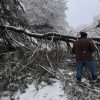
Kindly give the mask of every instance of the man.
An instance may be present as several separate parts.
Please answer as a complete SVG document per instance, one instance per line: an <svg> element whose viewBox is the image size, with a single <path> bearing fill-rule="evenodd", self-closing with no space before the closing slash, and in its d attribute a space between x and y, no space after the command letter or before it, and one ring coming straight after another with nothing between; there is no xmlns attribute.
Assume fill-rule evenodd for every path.
<svg viewBox="0 0 100 100"><path fill-rule="evenodd" d="M76 56L77 66L77 71L76 78L77 76L77 81L81 82L81 80L83 69L85 65L87 66L91 73L93 81L94 80L98 79L97 78L96 70L94 65L93 58L92 54L95 50L96 49L95 46L91 40L92 39L88 39L87 37L87 33L83 32L80 32L80 36L82 36L73 44L72 53Z"/></svg>

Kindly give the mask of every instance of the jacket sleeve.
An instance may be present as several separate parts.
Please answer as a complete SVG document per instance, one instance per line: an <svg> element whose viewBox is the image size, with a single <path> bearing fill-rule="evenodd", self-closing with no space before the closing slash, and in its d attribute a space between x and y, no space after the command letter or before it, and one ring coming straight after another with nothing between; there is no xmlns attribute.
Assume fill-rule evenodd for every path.
<svg viewBox="0 0 100 100"><path fill-rule="evenodd" d="M75 53L76 45L75 47L76 43L74 43L72 49L72 53L75 54Z"/></svg>
<svg viewBox="0 0 100 100"><path fill-rule="evenodd" d="M90 42L90 49L89 49L92 54L96 49L96 48L92 40Z"/></svg>

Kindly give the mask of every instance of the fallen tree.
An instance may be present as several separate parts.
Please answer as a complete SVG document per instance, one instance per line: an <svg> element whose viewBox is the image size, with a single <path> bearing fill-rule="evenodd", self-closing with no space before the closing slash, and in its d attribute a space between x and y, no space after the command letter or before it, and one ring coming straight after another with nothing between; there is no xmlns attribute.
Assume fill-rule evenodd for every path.
<svg viewBox="0 0 100 100"><path fill-rule="evenodd" d="M78 38L74 36L65 35L67 34L62 34L55 32L48 32L43 34L35 33L37 32L32 32L28 30L25 29L12 26L5 25L1 25L0 27L1 29L5 29L18 32L21 33L23 33L28 36L31 37L42 39L46 39L51 40L53 35L54 38L52 39L57 40L67 41L65 40L69 39L69 42L75 42L70 40L71 39L75 40ZM90 38L93 39L95 41L96 41L100 42L100 38Z"/></svg>
<svg viewBox="0 0 100 100"><path fill-rule="evenodd" d="M34 32L36 31L32 32L26 29L18 27L11 26L5 25L0 25L0 27L3 31L4 29L3 33L4 31L8 30L16 32L14 34L16 34L17 31L18 34L25 34L26 36L31 38L32 37L36 38L37 39L43 39L47 40L45 39L53 41L58 41L58 40L66 42L68 47L71 53L71 48L70 43L74 43L75 41L76 39L77 41L77 37L73 36L70 36L65 34L61 34L57 32L52 32L54 31L50 32L49 32L42 34ZM98 46L96 47L100 46L100 38L91 38L94 42L95 40L95 44ZM11 41L13 41L20 45L21 46L19 42L15 40L11 37L9 38L13 40ZM8 34L9 36L9 33Z"/></svg>

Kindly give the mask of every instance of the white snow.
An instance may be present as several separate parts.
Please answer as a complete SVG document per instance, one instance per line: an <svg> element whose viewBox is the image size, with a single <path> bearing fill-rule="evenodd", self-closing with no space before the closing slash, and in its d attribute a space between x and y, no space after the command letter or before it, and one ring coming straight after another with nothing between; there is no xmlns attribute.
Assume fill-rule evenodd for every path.
<svg viewBox="0 0 100 100"><path fill-rule="evenodd" d="M75 73L73 71L72 71L67 74L71 76Z"/></svg>
<svg viewBox="0 0 100 100"><path fill-rule="evenodd" d="M10 98L8 97L1 97L0 100L10 100Z"/></svg>
<svg viewBox="0 0 100 100"><path fill-rule="evenodd" d="M20 91L16 92L13 97L14 97L14 100L68 100L65 94L64 93L63 87L60 81L58 80L53 80L56 82L51 84L53 85L48 85L45 83L43 81L39 87L39 89L37 92L34 84L34 83L30 85L28 85L28 88L27 88L25 93L20 93ZM0 100L10 100L9 98L7 99L7 97L2 97Z"/></svg>

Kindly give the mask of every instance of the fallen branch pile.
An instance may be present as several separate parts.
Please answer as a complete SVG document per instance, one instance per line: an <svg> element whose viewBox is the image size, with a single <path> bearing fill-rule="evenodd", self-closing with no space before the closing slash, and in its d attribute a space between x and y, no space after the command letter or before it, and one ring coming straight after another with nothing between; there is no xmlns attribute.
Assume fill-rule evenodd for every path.
<svg viewBox="0 0 100 100"><path fill-rule="evenodd" d="M53 77L60 78L58 77L62 75L56 75L60 73L61 74L58 69L59 67L63 67L63 66L58 64L60 63L58 59L58 58L62 60L62 59L65 60L66 56L66 52L62 52L64 51L60 48L59 51L57 48L61 46L57 44L57 41L62 41L66 42L67 46L67 48L70 52L71 54L71 44L69 43L74 43L74 41L78 38L74 36L69 36L65 34L61 34L56 32L49 32L42 34L36 33L35 31L33 32L30 31L25 29L12 26L5 25L1 25L0 28L2 30L1 34L4 32L9 38L7 39L11 39L11 42L13 42L21 47L22 47L20 51L12 54L6 55L5 59L7 60L0 64L1 68L2 68L0 72L1 77L0 78L2 84L0 84L1 89L2 91L7 89L10 90L15 90L21 87L21 85L25 84L31 80L31 79L28 78L32 78L32 80L33 82L33 79L37 79L39 83L44 77L45 80L47 76L48 78L48 74L52 76ZM24 35L29 38L27 38L23 39L25 42L27 44L28 42L29 47L26 45L23 44L24 43L24 42L21 42L14 38L13 38L12 34L17 35L15 34ZM31 47L31 45L32 41L29 41L33 38L34 38L38 40L37 44L36 44ZM97 46L100 46L100 38L92 38L97 44ZM47 46L46 47L42 46L43 44ZM26 47L23 50L23 45ZM50 49L50 51L46 48L49 47ZM26 42L25 39L26 39L28 40ZM56 72L58 71L59 73ZM23 38L23 36L21 37ZM67 55L68 57L68 54ZM63 77L62 78L63 80Z"/></svg>

